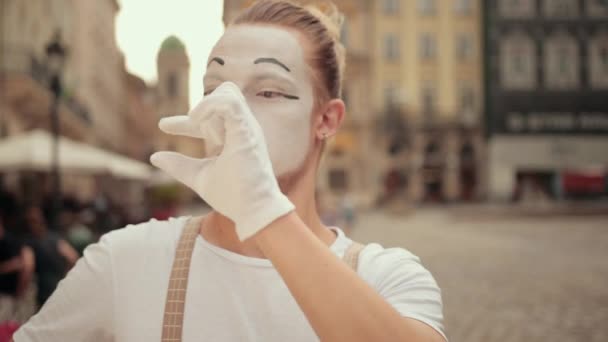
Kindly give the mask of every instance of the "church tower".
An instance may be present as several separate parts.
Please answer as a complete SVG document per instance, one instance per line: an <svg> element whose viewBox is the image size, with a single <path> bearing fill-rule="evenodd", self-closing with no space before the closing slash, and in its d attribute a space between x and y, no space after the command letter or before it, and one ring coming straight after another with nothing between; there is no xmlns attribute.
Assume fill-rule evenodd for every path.
<svg viewBox="0 0 608 342"><path fill-rule="evenodd" d="M157 56L157 73L158 77L157 90L157 95L159 119L166 116L183 115L187 114L189 107L189 77L190 65L185 46L180 39L175 36L169 36L162 43ZM173 150L194 157L200 157L204 155L204 142L199 139L162 134L161 143L160 147L164 150Z"/></svg>
<svg viewBox="0 0 608 342"><path fill-rule="evenodd" d="M157 56L157 68L158 82L157 86L159 103L160 103L159 112L161 117L188 113L189 105L189 73L190 65L184 44L176 36L168 36L162 43Z"/></svg>

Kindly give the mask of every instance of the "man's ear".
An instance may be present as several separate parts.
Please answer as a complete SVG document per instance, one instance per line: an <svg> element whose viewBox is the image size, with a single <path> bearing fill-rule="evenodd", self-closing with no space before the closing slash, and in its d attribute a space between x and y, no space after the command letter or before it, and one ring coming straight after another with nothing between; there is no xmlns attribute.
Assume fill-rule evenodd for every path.
<svg viewBox="0 0 608 342"><path fill-rule="evenodd" d="M345 113L345 103L340 99L332 99L325 104L320 114L317 118L315 125L315 134L317 139L323 140L336 134L337 131L344 119Z"/></svg>

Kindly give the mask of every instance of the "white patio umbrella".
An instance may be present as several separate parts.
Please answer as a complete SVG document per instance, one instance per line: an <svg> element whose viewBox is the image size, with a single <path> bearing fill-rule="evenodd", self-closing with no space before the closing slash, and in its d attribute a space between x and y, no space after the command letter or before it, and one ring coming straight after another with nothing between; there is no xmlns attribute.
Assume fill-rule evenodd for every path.
<svg viewBox="0 0 608 342"><path fill-rule="evenodd" d="M123 156L117 154L105 152L109 154L107 168L110 173L116 177L133 179L146 180L150 178L152 173L148 165L139 161Z"/></svg>
<svg viewBox="0 0 608 342"><path fill-rule="evenodd" d="M109 173L117 177L146 180L150 177L150 171L148 165L121 155L82 143L76 142L64 137L60 137L58 142L59 146L59 167L62 172L73 172L94 174ZM53 137L45 130L34 130L25 133L16 135L0 140L0 170L7 171L29 170L34 171L49 171L52 165L52 155Z"/></svg>

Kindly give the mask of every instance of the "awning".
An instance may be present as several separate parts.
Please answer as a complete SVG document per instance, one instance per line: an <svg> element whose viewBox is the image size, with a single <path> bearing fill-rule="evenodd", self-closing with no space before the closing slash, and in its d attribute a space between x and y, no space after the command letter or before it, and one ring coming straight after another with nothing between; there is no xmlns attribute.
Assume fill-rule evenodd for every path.
<svg viewBox="0 0 608 342"><path fill-rule="evenodd" d="M69 172L93 174L111 174L117 177L133 179L147 180L150 176L150 167L146 164L130 158L89 145L77 142L61 136L58 141L59 147L59 167L62 172ZM49 132L42 130L34 130L22 134L14 135L0 141L0 171L19 171L23 170L38 171L50 171L52 164L52 157L53 139Z"/></svg>

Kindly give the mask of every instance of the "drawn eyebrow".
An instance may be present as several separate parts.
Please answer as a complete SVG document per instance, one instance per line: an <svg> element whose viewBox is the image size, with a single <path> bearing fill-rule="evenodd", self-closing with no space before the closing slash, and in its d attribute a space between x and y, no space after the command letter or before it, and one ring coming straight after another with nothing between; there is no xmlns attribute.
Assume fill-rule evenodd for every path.
<svg viewBox="0 0 608 342"><path fill-rule="evenodd" d="M290 70L287 66L276 59L274 58L259 58L254 61L254 64L267 63L275 64L281 67L287 71L288 72L290 72Z"/></svg>
<svg viewBox="0 0 608 342"><path fill-rule="evenodd" d="M209 62L207 66L209 66L213 61L214 63L214 61L223 66L225 63L226 62L222 59L218 57L213 57Z"/></svg>

